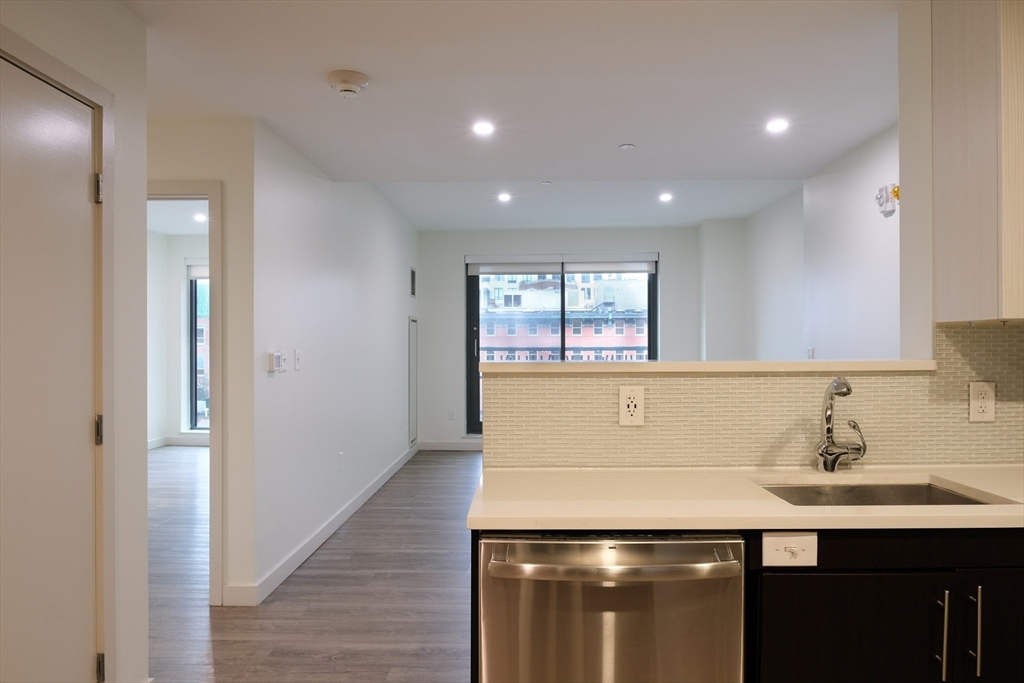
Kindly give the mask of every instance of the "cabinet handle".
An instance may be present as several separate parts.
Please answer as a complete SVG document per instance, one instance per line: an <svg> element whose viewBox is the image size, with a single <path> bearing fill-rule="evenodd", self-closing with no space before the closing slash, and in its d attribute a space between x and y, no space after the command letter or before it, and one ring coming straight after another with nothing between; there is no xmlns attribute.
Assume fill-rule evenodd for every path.
<svg viewBox="0 0 1024 683"><path fill-rule="evenodd" d="M944 600L936 602L943 608L943 629L942 652L941 656L935 655L941 662L941 681L947 681L947 666L948 646L949 624L949 590L944 590Z"/></svg>
<svg viewBox="0 0 1024 683"><path fill-rule="evenodd" d="M982 585L977 586L977 619L976 658L976 677L981 678L982 653Z"/></svg>

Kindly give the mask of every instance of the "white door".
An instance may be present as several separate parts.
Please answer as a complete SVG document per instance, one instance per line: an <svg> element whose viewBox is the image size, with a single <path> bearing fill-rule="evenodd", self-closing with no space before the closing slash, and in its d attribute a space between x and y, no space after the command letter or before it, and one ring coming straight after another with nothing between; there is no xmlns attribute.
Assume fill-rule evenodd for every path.
<svg viewBox="0 0 1024 683"><path fill-rule="evenodd" d="M95 208L92 199L93 145L93 109L5 61L0 59L0 350L0 652L0 682L94 681L97 638L95 494L97 450L93 437L96 396Z"/></svg>

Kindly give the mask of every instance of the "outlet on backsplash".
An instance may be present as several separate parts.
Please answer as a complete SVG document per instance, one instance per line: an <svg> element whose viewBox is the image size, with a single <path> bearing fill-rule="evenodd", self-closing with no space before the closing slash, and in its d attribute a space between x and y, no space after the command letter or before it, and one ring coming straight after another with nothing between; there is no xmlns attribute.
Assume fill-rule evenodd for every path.
<svg viewBox="0 0 1024 683"><path fill-rule="evenodd" d="M638 386L621 386L619 393L619 426L644 426L644 387Z"/></svg>
<svg viewBox="0 0 1024 683"><path fill-rule="evenodd" d="M995 422L995 382L970 382L969 387L970 398L969 403L969 422Z"/></svg>

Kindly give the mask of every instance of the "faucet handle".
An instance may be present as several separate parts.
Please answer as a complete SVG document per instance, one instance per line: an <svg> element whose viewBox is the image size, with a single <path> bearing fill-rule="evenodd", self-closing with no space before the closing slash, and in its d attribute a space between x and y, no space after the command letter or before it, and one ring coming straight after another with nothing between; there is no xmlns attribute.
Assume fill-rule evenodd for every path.
<svg viewBox="0 0 1024 683"><path fill-rule="evenodd" d="M859 444L849 444L850 454L850 460L856 461L862 459L866 453L867 449L866 441L858 424L855 420L848 420L848 426L855 431L859 438L860 442Z"/></svg>

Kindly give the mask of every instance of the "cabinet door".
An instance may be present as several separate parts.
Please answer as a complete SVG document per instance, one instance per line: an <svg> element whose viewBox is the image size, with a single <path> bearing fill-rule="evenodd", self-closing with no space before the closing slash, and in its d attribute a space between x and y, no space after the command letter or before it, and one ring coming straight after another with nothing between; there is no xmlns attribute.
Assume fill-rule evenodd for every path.
<svg viewBox="0 0 1024 683"><path fill-rule="evenodd" d="M918 573L765 573L762 578L762 608L760 618L760 672L763 683L885 682L941 681L953 643L944 639L952 636L952 603L947 613L945 602L954 589L954 575L948 572ZM946 668L946 680L952 680L953 671ZM943 662L944 648L948 658Z"/></svg>
<svg viewBox="0 0 1024 683"><path fill-rule="evenodd" d="M957 613L956 664L958 681L981 682L1011 681L1015 683L1024 680L1024 569L979 569L957 571Z"/></svg>

